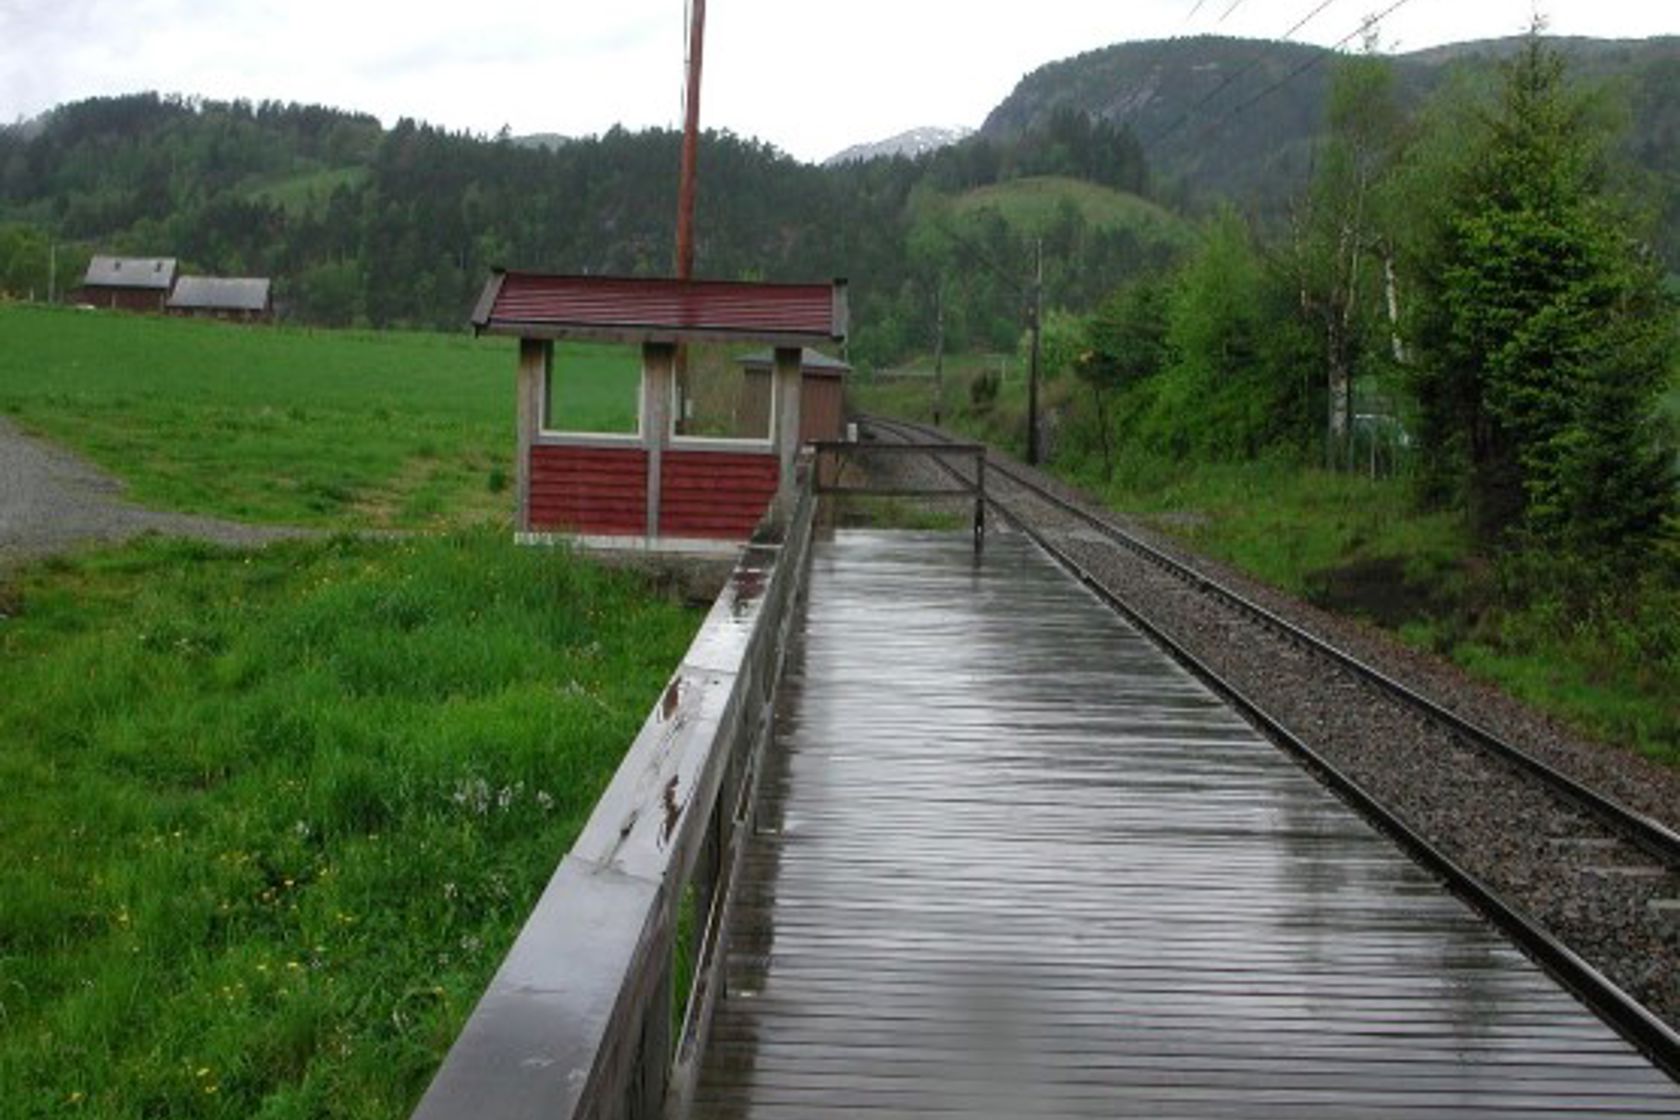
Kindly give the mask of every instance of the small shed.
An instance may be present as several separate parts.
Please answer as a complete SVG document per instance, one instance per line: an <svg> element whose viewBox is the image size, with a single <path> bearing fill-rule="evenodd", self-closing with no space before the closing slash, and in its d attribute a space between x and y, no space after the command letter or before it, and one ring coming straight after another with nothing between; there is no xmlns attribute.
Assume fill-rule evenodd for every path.
<svg viewBox="0 0 1680 1120"><path fill-rule="evenodd" d="M170 315L213 318L241 322L268 321L274 316L269 278L240 278L181 276L165 306Z"/></svg>
<svg viewBox="0 0 1680 1120"><path fill-rule="evenodd" d="M144 312L162 312L176 283L177 261L173 258L138 258L107 256L94 256L90 262L80 291L80 302L103 308Z"/></svg>
<svg viewBox="0 0 1680 1120"><path fill-rule="evenodd" d="M746 541L777 495L791 495L800 437L801 357L804 346L843 344L849 323L846 283L782 284L557 275L497 270L488 281L473 315L474 332L519 338L516 483L518 539L531 543L564 538L602 547L660 551L714 551ZM679 435L675 421L677 347L703 343L767 344L773 348L764 438L739 439ZM552 429L543 413L557 339L639 344L642 368L637 431L625 434L575 433Z"/></svg>
<svg viewBox="0 0 1680 1120"><path fill-rule="evenodd" d="M845 426L844 399L844 378L851 370L850 364L810 348L801 350L802 381L800 438L802 442L843 439ZM768 407L770 382L774 359L773 351L761 351L738 359L748 383L746 400Z"/></svg>

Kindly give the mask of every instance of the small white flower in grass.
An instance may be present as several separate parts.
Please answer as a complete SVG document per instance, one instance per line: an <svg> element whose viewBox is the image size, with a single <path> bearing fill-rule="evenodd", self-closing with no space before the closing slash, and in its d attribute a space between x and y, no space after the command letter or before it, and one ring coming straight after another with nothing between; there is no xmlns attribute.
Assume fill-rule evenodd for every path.
<svg viewBox="0 0 1680 1120"><path fill-rule="evenodd" d="M535 799L541 809L545 812L551 811L554 805L554 799L546 790L538 790L535 795Z"/></svg>
<svg viewBox="0 0 1680 1120"><path fill-rule="evenodd" d="M458 894L458 888L456 883L452 882L446 882L443 886L443 895L446 900L452 900L456 898Z"/></svg>
<svg viewBox="0 0 1680 1120"><path fill-rule="evenodd" d="M481 815L487 813L492 802L492 790L483 778L472 778L458 782L450 797L454 802L471 812Z"/></svg>

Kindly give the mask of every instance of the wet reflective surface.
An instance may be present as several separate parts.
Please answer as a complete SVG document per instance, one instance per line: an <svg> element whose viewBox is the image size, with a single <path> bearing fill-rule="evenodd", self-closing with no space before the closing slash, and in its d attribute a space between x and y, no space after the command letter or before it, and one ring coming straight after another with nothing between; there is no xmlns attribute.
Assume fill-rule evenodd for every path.
<svg viewBox="0 0 1680 1120"><path fill-rule="evenodd" d="M779 734L761 791L760 821L739 891L726 998L718 1007L696 1112L706 1117L924 1116L1338 1117L1680 1115L1680 1090L1161 654L1014 535L992 536L978 566L966 535L845 533L815 546L808 619L780 698Z"/></svg>

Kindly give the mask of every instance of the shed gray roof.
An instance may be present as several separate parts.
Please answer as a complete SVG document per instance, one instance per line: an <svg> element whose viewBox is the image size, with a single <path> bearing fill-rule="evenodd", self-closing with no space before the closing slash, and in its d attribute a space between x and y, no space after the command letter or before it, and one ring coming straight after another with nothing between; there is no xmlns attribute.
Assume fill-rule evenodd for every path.
<svg viewBox="0 0 1680 1120"><path fill-rule="evenodd" d="M182 276L166 306L177 309L227 310L260 312L268 310L271 281L267 278L235 278Z"/></svg>
<svg viewBox="0 0 1680 1120"><path fill-rule="evenodd" d="M853 368L845 362L808 347L801 350L801 363L803 372L834 376L842 376ZM741 365L751 368L769 368L773 365L774 355L772 351L767 350L746 355L738 359Z"/></svg>
<svg viewBox="0 0 1680 1120"><path fill-rule="evenodd" d="M174 282L177 268L176 258L134 258L107 256L94 256L90 262L84 280L84 286L117 287L169 291Z"/></svg>

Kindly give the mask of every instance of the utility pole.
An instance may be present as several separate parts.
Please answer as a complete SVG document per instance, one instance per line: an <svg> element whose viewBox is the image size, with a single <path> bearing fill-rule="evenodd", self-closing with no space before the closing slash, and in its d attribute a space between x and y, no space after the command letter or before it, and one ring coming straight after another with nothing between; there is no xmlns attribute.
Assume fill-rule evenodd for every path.
<svg viewBox="0 0 1680 1120"><path fill-rule="evenodd" d="M49 279L47 295L47 302L50 306L56 302L56 240L49 242Z"/></svg>
<svg viewBox="0 0 1680 1120"><path fill-rule="evenodd" d="M1041 237L1035 241L1035 276L1030 318L1031 337L1028 402L1027 460L1029 465L1036 466L1040 463L1039 398L1041 335L1043 312L1043 246Z"/></svg>
<svg viewBox="0 0 1680 1120"><path fill-rule="evenodd" d="M677 279L685 280L692 279L694 262L694 216L697 176L698 139L705 8L705 0L691 0L684 132L682 140L677 229L676 265Z"/></svg>
<svg viewBox="0 0 1680 1120"><path fill-rule="evenodd" d="M942 421L943 393L943 369L945 326L945 311L943 295L944 287L943 276L936 283L936 330L934 360L934 385L933 422L937 427Z"/></svg>
<svg viewBox="0 0 1680 1120"><path fill-rule="evenodd" d="M691 0L685 98L685 120L681 149L675 263L677 280L692 280L694 267L694 215L697 190L697 169L705 0ZM688 375L689 362L686 345L677 345L674 357L675 413L671 432L679 434L687 430L691 397Z"/></svg>

